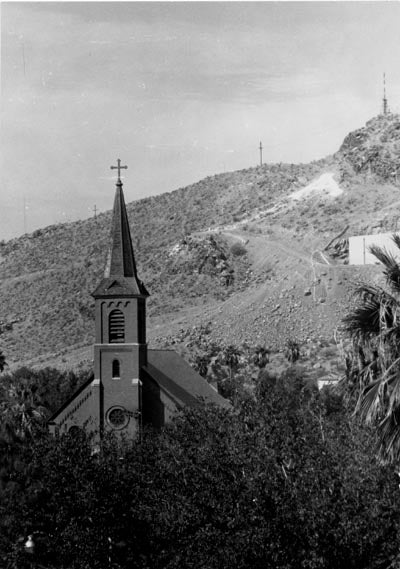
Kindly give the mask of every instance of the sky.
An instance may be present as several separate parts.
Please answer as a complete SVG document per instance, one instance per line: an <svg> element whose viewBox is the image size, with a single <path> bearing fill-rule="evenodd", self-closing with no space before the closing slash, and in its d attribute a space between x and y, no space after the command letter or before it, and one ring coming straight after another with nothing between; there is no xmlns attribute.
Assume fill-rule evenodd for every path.
<svg viewBox="0 0 400 569"><path fill-rule="evenodd" d="M48 225L87 218L112 207L116 172L109 170L119 157L128 170L122 172L126 202L181 188L213 174L256 166L259 162L259 145L262 140L264 162L308 162L335 152L348 132L361 127L381 110L384 71L389 105L394 112L400 112L400 2L1 2L1 129L0 238L6 240Z"/></svg>

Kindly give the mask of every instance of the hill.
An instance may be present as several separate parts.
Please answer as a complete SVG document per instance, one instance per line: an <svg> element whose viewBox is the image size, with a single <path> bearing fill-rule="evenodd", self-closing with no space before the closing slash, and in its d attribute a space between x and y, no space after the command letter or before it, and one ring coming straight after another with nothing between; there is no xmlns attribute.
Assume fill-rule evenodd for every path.
<svg viewBox="0 0 400 569"><path fill-rule="evenodd" d="M253 342L279 348L288 336L302 342L330 342L348 303L352 282L360 278L378 278L379 270L373 267L351 267L335 255L334 244L350 235L393 230L397 227L397 206L400 202L400 116L392 114L373 118L362 128L347 135L336 154L308 164L270 164L209 177L188 187L127 204L140 276L150 291L148 327L151 345L176 343L185 345L201 326L207 323L210 338L230 343ZM93 337L93 301L90 295L103 272L108 245L111 211L92 219L48 227L0 244L0 344L10 364L69 365L90 362Z"/></svg>

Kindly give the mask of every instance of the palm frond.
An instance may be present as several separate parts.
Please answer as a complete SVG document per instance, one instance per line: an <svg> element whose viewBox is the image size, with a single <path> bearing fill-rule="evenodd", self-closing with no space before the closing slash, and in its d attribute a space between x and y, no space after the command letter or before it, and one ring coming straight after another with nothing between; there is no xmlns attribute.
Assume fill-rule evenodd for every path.
<svg viewBox="0 0 400 569"><path fill-rule="evenodd" d="M398 234L394 233L393 235L392 233L392 239L394 243L399 250L400 252L400 234Z"/></svg>
<svg viewBox="0 0 400 569"><path fill-rule="evenodd" d="M392 463L396 461L400 454L400 407L398 406L397 408L385 417L378 427L378 438L379 436L378 451L382 462L387 463Z"/></svg>
<svg viewBox="0 0 400 569"><path fill-rule="evenodd" d="M394 329L397 325L399 314L400 305L398 300L391 295L387 294L382 296L380 300L381 301L380 316L381 327L383 331L390 329Z"/></svg>
<svg viewBox="0 0 400 569"><path fill-rule="evenodd" d="M360 297L360 303L354 308L352 312L343 319L343 329L355 339L368 340L372 337L377 336L380 332L380 310L381 306L380 297L376 291L367 290L366 288L359 288L355 294Z"/></svg>
<svg viewBox="0 0 400 569"><path fill-rule="evenodd" d="M356 299L356 307L342 320L343 330L349 334L354 340L362 344L369 343L372 339L380 337L382 333L386 333L389 330L400 337L400 327L397 325L400 320L400 305L398 299L388 292L380 287L368 285L360 285L353 294Z"/></svg>
<svg viewBox="0 0 400 569"><path fill-rule="evenodd" d="M373 243L372 245L368 247L369 251L383 264L385 268L392 266L393 264L397 264L392 253L387 250L386 247L382 247Z"/></svg>
<svg viewBox="0 0 400 569"><path fill-rule="evenodd" d="M362 299L370 297L379 297L386 291L382 287L365 283L360 283L355 289L353 295L354 297Z"/></svg>
<svg viewBox="0 0 400 569"><path fill-rule="evenodd" d="M400 363L400 358L397 358L384 370L376 380L370 382L363 390L358 401L356 411L358 410L368 424L381 416L385 407L385 415L392 412L392 408L397 408L400 401L400 380L398 367ZM372 364L364 368L370 372Z"/></svg>
<svg viewBox="0 0 400 569"><path fill-rule="evenodd" d="M370 252L385 266L383 272L386 278L387 283L391 290L398 293L400 292L400 266L394 255L385 248L375 245L371 245L369 248Z"/></svg>
<svg viewBox="0 0 400 569"><path fill-rule="evenodd" d="M371 423L378 417L381 411L381 406L383 385L380 377L365 387L358 401L356 411L360 412L361 416L365 419L366 423Z"/></svg>
<svg viewBox="0 0 400 569"><path fill-rule="evenodd" d="M388 415L394 412L398 408L400 407L400 377L398 369L390 378L387 382L387 409L386 414Z"/></svg>

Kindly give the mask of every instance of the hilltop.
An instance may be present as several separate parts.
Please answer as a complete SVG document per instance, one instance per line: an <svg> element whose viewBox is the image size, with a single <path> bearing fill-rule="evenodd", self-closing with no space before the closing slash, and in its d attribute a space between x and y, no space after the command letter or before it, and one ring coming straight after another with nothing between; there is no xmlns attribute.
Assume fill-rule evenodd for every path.
<svg viewBox="0 0 400 569"><path fill-rule="evenodd" d="M148 329L151 345L187 344L206 323L210 338L230 343L251 342L278 348L288 336L302 342L330 342L349 302L352 283L359 278L378 278L379 270L373 267L349 267L345 255L335 256L334 246L338 241L352 235L395 230L397 226L397 207L400 201L400 116L392 114L373 118L362 128L347 135L336 154L308 164L270 164L208 177L188 187L127 204L139 273L150 292ZM92 219L48 227L0 244L0 343L9 363L76 365L90 360L94 328L92 292L102 274L108 246L111 211ZM124 186L134 186L134 179Z"/></svg>

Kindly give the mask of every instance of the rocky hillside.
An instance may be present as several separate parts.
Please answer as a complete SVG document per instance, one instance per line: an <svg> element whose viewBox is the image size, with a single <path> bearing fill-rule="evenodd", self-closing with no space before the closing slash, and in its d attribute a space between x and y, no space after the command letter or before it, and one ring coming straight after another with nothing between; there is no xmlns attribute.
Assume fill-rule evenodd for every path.
<svg viewBox="0 0 400 569"><path fill-rule="evenodd" d="M346 265L345 241L350 235L396 230L400 195L400 117L396 115L374 117L365 127L347 135L337 154L309 164L273 164L209 177L191 186L129 204L128 209L140 276L151 293L149 331L151 344L166 344L187 336L187 330L208 323L211 337L233 343L247 341L279 346L289 335L301 341L330 341L348 303L352 283L356 278L374 278L375 268L354 268ZM111 215L109 211L95 219L48 227L0 244L0 345L9 362L71 364L90 359L93 339L93 301L90 295L102 273L107 252Z"/></svg>
<svg viewBox="0 0 400 569"><path fill-rule="evenodd" d="M339 151L339 155L344 158L344 162L351 166L353 172L358 173L362 172L374 175L383 182L397 182L397 179L400 175L400 123L396 115L389 114L387 115L381 115L367 122L365 126L349 134L345 139ZM345 166L342 173L347 173Z"/></svg>

